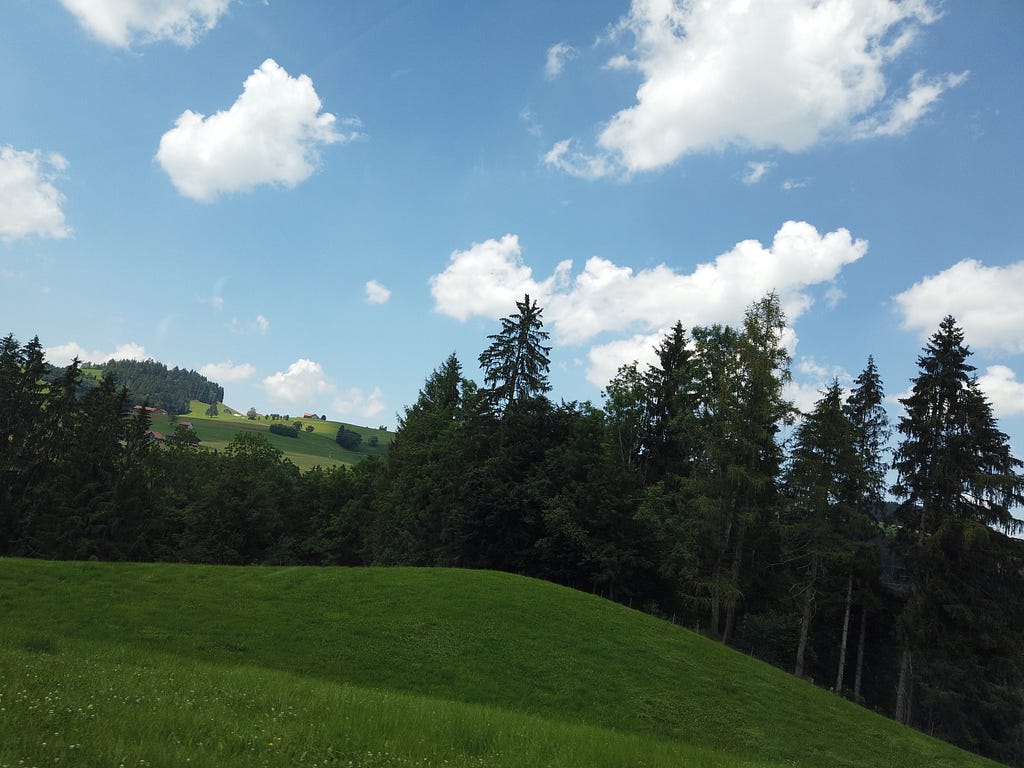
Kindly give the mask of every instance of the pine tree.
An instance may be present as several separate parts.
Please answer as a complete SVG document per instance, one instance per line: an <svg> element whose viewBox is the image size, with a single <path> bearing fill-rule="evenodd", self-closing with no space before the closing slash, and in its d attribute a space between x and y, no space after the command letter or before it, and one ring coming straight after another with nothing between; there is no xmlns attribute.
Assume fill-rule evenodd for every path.
<svg viewBox="0 0 1024 768"><path fill-rule="evenodd" d="M821 580L828 572L847 567L852 551L848 530L856 509L858 465L853 426L842 410L842 392L835 380L795 432L793 449L784 479L787 501L783 518L785 537L789 559L797 568L797 590L802 599L800 634L794 674L803 677L805 655L816 596L820 588Z"/></svg>
<svg viewBox="0 0 1024 768"><path fill-rule="evenodd" d="M771 522L775 516L783 452L777 436L782 425L790 420L794 407L784 398L783 389L790 376L790 358L781 341L787 324L776 294L769 294L748 308L741 331L718 326L694 329L699 437L699 448L690 485L698 507L702 529L702 582L711 607L710 633L728 643L736 626L737 611L747 586L753 586L744 564L752 542L759 544L763 558L771 547ZM723 607L725 612L724 626L720 623Z"/></svg>
<svg viewBox="0 0 1024 768"><path fill-rule="evenodd" d="M659 362L649 367L644 379L647 401L646 433L643 437L642 453L645 467L645 481L656 482L670 476L680 478L690 474L697 437L696 430L697 389L692 351L681 323L677 322L670 330L655 351Z"/></svg>
<svg viewBox="0 0 1024 768"><path fill-rule="evenodd" d="M878 531L878 522L882 519L885 501L886 474L889 466L887 445L891 434L888 416L884 407L884 388L873 357L869 356L866 367L857 378L843 409L852 426L858 462L857 485L857 507L851 520L850 541L854 550L848 573L842 635L835 687L837 694L843 692L850 619L855 597L860 606L860 623L853 697L859 699L863 675L863 653L866 637L869 605L875 603L870 586L878 584L878 552L869 541Z"/></svg>
<svg viewBox="0 0 1024 768"><path fill-rule="evenodd" d="M903 500L897 514L902 527L898 542L909 572L910 590L899 626L902 648L896 715L901 722L914 722L961 745L1004 758L1014 740L1020 712L1020 658L1024 643L1024 624L1018 604L1022 587L1020 545L1001 534L1023 528L1010 509L1024 502L1024 464L1010 453L1008 438L997 427L992 411L974 376L963 332L952 317L946 317L918 360L919 372L909 397L901 400L906 410L898 428L903 438L894 457L898 478L892 492Z"/></svg>
<svg viewBox="0 0 1024 768"><path fill-rule="evenodd" d="M548 379L550 347L543 344L550 336L543 330L542 309L526 294L522 302L516 302L517 313L501 319L501 332L488 336L492 343L479 357L479 363L484 372L485 387L482 392L486 401L497 415L504 416L515 403L525 399L544 394L551 389Z"/></svg>

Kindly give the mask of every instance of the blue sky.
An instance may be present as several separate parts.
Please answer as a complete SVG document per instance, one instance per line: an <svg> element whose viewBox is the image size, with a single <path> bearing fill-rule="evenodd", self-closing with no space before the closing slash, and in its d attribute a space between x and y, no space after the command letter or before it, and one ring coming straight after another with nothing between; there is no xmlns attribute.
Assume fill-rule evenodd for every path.
<svg viewBox="0 0 1024 768"><path fill-rule="evenodd" d="M228 405L282 413L313 411L358 424L393 426L431 371L453 351L478 382L477 355L525 291L540 301L552 340L553 396L601 403L601 388L622 362L651 360L651 349L670 324L740 323L744 308L769 290L778 291L791 322L795 401L806 407L834 375L847 385L873 354L891 397L907 391L923 342L947 313L963 325L981 381L1018 455L1024 454L1024 263L1020 223L1024 205L1024 3L867 0L686 3L660 0L434 2L231 0L3 0L0 46L0 327L24 341L38 334L52 362L138 356L198 370L225 386Z"/></svg>

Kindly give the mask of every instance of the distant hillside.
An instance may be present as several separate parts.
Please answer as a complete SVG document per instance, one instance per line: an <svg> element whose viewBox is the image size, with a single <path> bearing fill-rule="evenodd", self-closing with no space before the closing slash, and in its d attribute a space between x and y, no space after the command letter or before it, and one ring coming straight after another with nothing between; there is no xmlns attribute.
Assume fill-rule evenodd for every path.
<svg viewBox="0 0 1024 768"><path fill-rule="evenodd" d="M394 434L384 429L359 426L320 418L304 418L276 415L258 415L251 420L245 413L220 403L211 405L194 399L186 415L152 414L151 429L162 438L171 435L179 425L186 425L199 440L202 447L214 450L223 450L241 432L254 432L263 434L271 445L278 449L303 472L318 466L325 468L341 465L352 465L369 456L382 456L387 454ZM341 429L348 435L359 435L357 443L340 444L337 439ZM293 427L289 430L294 436L276 434L271 428L275 425Z"/></svg>
<svg viewBox="0 0 1024 768"><path fill-rule="evenodd" d="M198 400L207 403L221 403L224 398L224 388L195 371L175 367L170 369L162 363L151 360L142 361L128 360L112 360L105 363L86 366L98 377L110 372L119 384L127 387L132 404L140 404L145 401L152 407L163 409L172 414L188 414L191 401Z"/></svg>

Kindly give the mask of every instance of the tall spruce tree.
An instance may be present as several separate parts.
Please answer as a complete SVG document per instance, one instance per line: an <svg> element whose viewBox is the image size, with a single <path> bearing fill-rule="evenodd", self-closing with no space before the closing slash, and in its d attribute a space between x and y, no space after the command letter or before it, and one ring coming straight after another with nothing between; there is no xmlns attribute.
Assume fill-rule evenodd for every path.
<svg viewBox="0 0 1024 768"><path fill-rule="evenodd" d="M678 321L670 330L656 349L657 364L650 366L643 380L646 386L648 415L642 449L646 480L650 482L687 476L690 471L697 438L696 429L697 389L693 356L684 328Z"/></svg>
<svg viewBox="0 0 1024 768"><path fill-rule="evenodd" d="M800 633L794 675L802 677L814 605L824 577L841 568L847 569L852 552L849 528L856 511L859 473L853 426L843 411L842 394L838 381L834 380L796 430L790 462L783 478L787 499L782 519L788 558L796 568L795 587L801 603Z"/></svg>
<svg viewBox="0 0 1024 768"><path fill-rule="evenodd" d="M544 346L550 335L543 330L542 309L526 294L522 302L516 302L517 312L501 320L501 332L488 336L492 343L479 357L479 363L484 372L484 388L481 393L495 414L503 417L515 403L536 396L545 394L551 389L548 379L550 346Z"/></svg>
<svg viewBox="0 0 1024 768"><path fill-rule="evenodd" d="M781 341L787 324L777 295L771 293L749 306L741 330L718 326L694 329L699 439L690 486L699 513L701 532L701 584L710 604L710 633L728 643L735 629L738 609L749 587L757 587L748 566L752 542L757 545L761 558L770 558L772 522L777 511L778 481L784 456L778 437L782 424L790 419L794 408L784 397L783 387L790 377L790 356Z"/></svg>
<svg viewBox="0 0 1024 768"><path fill-rule="evenodd" d="M858 462L857 492L858 500L850 531L854 554L848 576L842 635L835 687L837 694L843 692L850 618L854 602L859 603L860 615L853 694L855 699L860 698L869 607L874 601L870 587L878 583L878 563L877 548L870 546L869 539L876 534L884 512L889 451L887 447L891 434L889 419L884 406L884 387L873 357L869 356L865 369L857 377L843 410L852 425Z"/></svg>
<svg viewBox="0 0 1024 768"><path fill-rule="evenodd" d="M968 748L1004 759L1011 755L1019 727L1021 707L1021 654L1024 649L1024 619L1020 605L1022 580L1020 544L1002 535L1023 528L1011 510L1024 502L1023 463L1011 454L1007 436L998 429L992 410L972 374L975 369L967 361L971 353L954 318L946 316L918 359L919 372L909 397L901 400L906 411L897 428L903 437L893 463L899 476L892 492L902 500L897 517L903 528L897 542L907 565L910 587L899 626L902 648L896 710L897 720L917 725Z"/></svg>

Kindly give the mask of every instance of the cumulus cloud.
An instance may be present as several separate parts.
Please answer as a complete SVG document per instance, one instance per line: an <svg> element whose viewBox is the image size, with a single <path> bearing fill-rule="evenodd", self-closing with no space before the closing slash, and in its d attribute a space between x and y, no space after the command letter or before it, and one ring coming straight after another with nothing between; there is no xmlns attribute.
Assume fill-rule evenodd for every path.
<svg viewBox="0 0 1024 768"><path fill-rule="evenodd" d="M259 185L278 184L291 188L308 178L319 164L319 147L360 137L356 120L343 121L350 129L348 133L339 132L334 114L321 111L322 104L308 75L292 77L272 59L268 59L245 80L242 93L229 109L207 116L187 110L180 115L174 127L162 136L156 158L181 194L201 202L211 202L222 194L250 190Z"/></svg>
<svg viewBox="0 0 1024 768"><path fill-rule="evenodd" d="M609 175L615 171L616 165L609 157L603 154L588 154L579 149L575 141L570 139L565 139L556 143L544 156L544 162L548 165L569 175L588 180L594 180Z"/></svg>
<svg viewBox="0 0 1024 768"><path fill-rule="evenodd" d="M649 171L671 164L686 154L721 150L730 146L798 152L830 138L855 139L906 133L934 106L944 92L963 83L967 73L932 76L920 72L912 78L902 98L891 99L887 69L939 15L926 0L900 3L893 0L776 0L766 3L736 2L697 3L680 0L634 0L629 14L618 23L613 39L629 36L633 42L629 55L616 55L607 65L614 69L635 69L642 77L635 104L618 112L601 128L596 156L606 159L603 166L591 160L590 169L603 168L603 175ZM571 173L565 151L548 156L547 163Z"/></svg>
<svg viewBox="0 0 1024 768"><path fill-rule="evenodd" d="M67 238L72 230L66 225L62 206L65 201L64 195L56 188L55 183L69 166L67 160L58 153L44 154L38 150L30 151L20 151L9 145L2 145L0 149L0 239L7 243L33 235L55 238Z"/></svg>
<svg viewBox="0 0 1024 768"><path fill-rule="evenodd" d="M746 185L752 185L761 181L764 177L776 164L770 161L762 161L758 162L752 161L747 163L746 168L741 178L742 183Z"/></svg>
<svg viewBox="0 0 1024 768"><path fill-rule="evenodd" d="M382 392L378 386L368 395L358 388L339 391L336 385L327 375L320 363L303 358L290 365L286 372L278 372L262 380L267 395L275 402L288 405L297 404L311 408L315 403L330 399L333 410L342 415L354 415L367 418L374 417L386 408Z"/></svg>
<svg viewBox="0 0 1024 768"><path fill-rule="evenodd" d="M790 321L802 315L814 303L808 288L833 282L843 267L860 259L867 252L866 240L854 240L845 228L823 235L807 222L785 222L767 248L755 240L744 241L686 274L663 264L637 272L597 256L588 259L581 272L572 277L572 261L562 261L546 279L538 279L523 261L521 245L515 235L473 244L468 250L452 252L446 269L429 280L437 311L463 321L474 315L493 319L507 315L526 292L544 307L546 325L561 344L583 345L606 333L617 336L590 348L588 378L601 387L622 363L644 358L666 329L678 320L686 327L716 323L739 323L748 305L775 290Z"/></svg>
<svg viewBox="0 0 1024 768"><path fill-rule="evenodd" d="M490 318L500 317L508 313L510 307L526 293L539 297L551 293L556 281L561 281L565 270L572 266L570 261L563 262L555 276L541 283L533 279L532 269L523 263L521 250L517 235L507 234L499 240L490 239L482 243L474 243L466 251L454 251L450 256L448 267L441 273L430 278L430 286L437 311L463 321L475 315Z"/></svg>
<svg viewBox="0 0 1024 768"><path fill-rule="evenodd" d="M367 301L372 304L382 304L387 302L391 296L391 291L380 283L374 280L370 280L365 285L365 293Z"/></svg>
<svg viewBox="0 0 1024 768"><path fill-rule="evenodd" d="M561 75L567 62L578 57L579 51L573 46L563 41L553 45L548 49L545 68L545 75L547 79L551 80L556 78Z"/></svg>
<svg viewBox="0 0 1024 768"><path fill-rule="evenodd" d="M378 386L368 395L358 388L352 388L341 393L333 400L333 408L341 415L353 414L365 418L370 418L378 415L384 411L386 407L381 390Z"/></svg>
<svg viewBox="0 0 1024 768"><path fill-rule="evenodd" d="M988 367L983 375L978 377L978 384L989 400L992 405L994 414L998 418L1007 418L1024 414L1024 381L1018 381L1015 372L1009 367L1002 365L994 365Z"/></svg>
<svg viewBox="0 0 1024 768"><path fill-rule="evenodd" d="M902 99L894 103L888 111L870 116L856 126L854 132L857 138L869 138L877 136L889 136L905 134L931 109L945 91L957 87L966 81L969 73L949 74L934 78L926 78L923 72L918 72L912 78L908 94Z"/></svg>
<svg viewBox="0 0 1024 768"><path fill-rule="evenodd" d="M73 14L88 32L106 45L125 48L137 41L148 42L167 40L185 46L191 46L205 33L214 28L222 15L226 13L231 0L61 0L62 5Z"/></svg>
<svg viewBox="0 0 1024 768"><path fill-rule="evenodd" d="M314 399L333 390L333 385L328 381L321 365L314 361L302 358L291 364L285 372L277 372L262 381L267 393L273 400L288 403L297 403Z"/></svg>
<svg viewBox="0 0 1024 768"><path fill-rule="evenodd" d="M230 360L218 363L209 363L199 368L199 373L211 380L220 383L236 383L244 381L252 377L256 371L255 367L248 363L236 364Z"/></svg>
<svg viewBox="0 0 1024 768"><path fill-rule="evenodd" d="M259 333L264 334L269 330L270 324L269 320L263 315L259 314L256 319L255 323L257 329Z"/></svg>
<svg viewBox="0 0 1024 768"><path fill-rule="evenodd" d="M57 366L66 366L76 357L83 362L105 362L111 360L135 360L142 361L150 358L141 344L130 342L117 345L113 352L105 352L101 350L94 350L90 351L75 341L70 341L64 344L45 348L45 355L48 362Z"/></svg>
<svg viewBox="0 0 1024 768"><path fill-rule="evenodd" d="M966 259L935 275L925 277L910 288L894 297L904 328L925 338L934 333L945 316L952 315L964 330L968 345L1013 353L1024 353L1024 274L1024 260L1006 266L986 267L976 259Z"/></svg>

